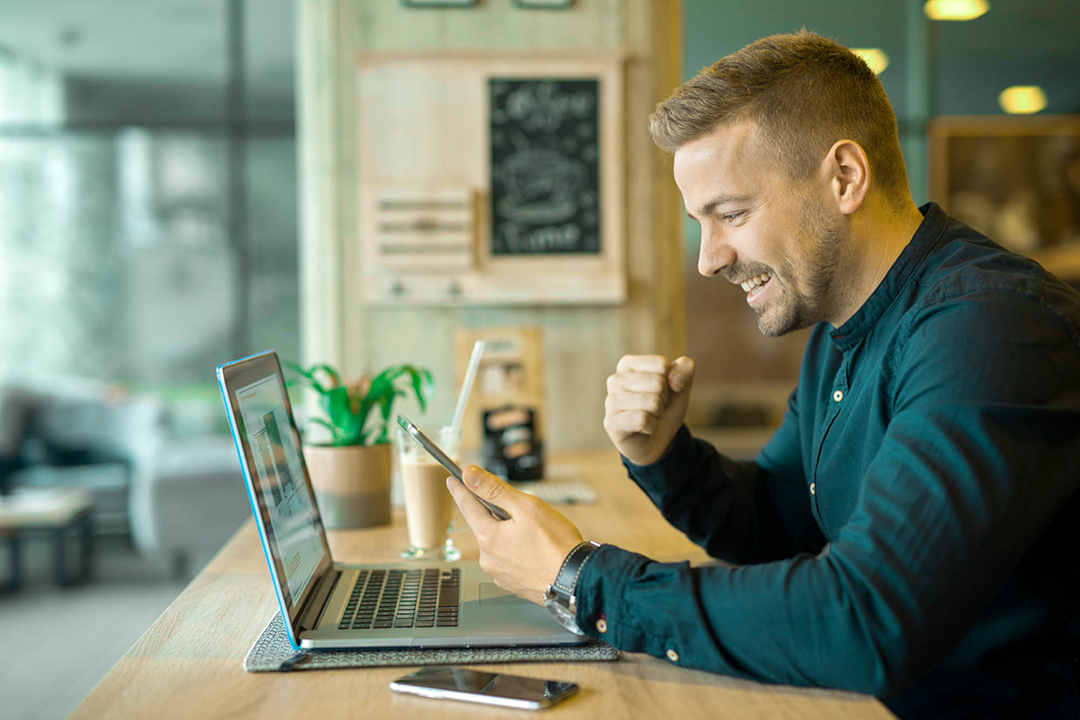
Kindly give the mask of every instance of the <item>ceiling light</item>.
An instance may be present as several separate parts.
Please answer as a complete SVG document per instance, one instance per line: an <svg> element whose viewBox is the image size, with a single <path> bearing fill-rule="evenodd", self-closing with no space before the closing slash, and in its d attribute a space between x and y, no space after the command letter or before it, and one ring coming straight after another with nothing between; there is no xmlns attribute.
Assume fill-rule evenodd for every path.
<svg viewBox="0 0 1080 720"><path fill-rule="evenodd" d="M924 6L924 13L930 20L943 20L964 21L974 19L986 13L989 9L989 4L987 0L927 0Z"/></svg>
<svg viewBox="0 0 1080 720"><path fill-rule="evenodd" d="M1001 107L1007 114L1033 114L1045 109L1047 102L1046 94L1040 86L1013 86L1006 89L999 94L998 100Z"/></svg>
<svg viewBox="0 0 1080 720"><path fill-rule="evenodd" d="M866 62L872 71L876 74L880 74L889 66L889 59L886 53L882 50L878 48L855 48L851 50Z"/></svg>

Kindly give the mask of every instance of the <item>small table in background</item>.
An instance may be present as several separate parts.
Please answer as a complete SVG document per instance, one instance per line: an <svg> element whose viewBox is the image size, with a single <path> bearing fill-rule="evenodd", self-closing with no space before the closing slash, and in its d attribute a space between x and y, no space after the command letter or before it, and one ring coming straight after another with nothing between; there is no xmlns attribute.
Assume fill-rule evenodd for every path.
<svg viewBox="0 0 1080 720"><path fill-rule="evenodd" d="M17 590L22 585L22 546L24 538L34 535L51 535L54 545L55 569L57 583L62 586L83 582L90 578L93 544L90 511L94 504L94 496L91 491L81 488L19 488L6 497L0 497L0 544L7 543L10 556L10 574L6 583L0 584L0 590ZM67 548L72 537L80 543L77 566L72 573L69 567Z"/></svg>

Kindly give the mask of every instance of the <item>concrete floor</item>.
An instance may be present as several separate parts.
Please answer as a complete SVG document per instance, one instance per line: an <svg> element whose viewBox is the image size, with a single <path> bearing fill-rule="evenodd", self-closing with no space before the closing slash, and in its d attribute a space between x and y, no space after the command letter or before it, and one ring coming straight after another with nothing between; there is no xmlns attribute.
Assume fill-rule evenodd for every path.
<svg viewBox="0 0 1080 720"><path fill-rule="evenodd" d="M172 579L166 562L141 557L124 538L101 538L97 543L93 578L87 585L59 589L54 582L51 549L43 540L31 541L26 548L26 580L21 591L0 595L0 713L4 720L59 720L66 717L181 592L186 583Z"/></svg>

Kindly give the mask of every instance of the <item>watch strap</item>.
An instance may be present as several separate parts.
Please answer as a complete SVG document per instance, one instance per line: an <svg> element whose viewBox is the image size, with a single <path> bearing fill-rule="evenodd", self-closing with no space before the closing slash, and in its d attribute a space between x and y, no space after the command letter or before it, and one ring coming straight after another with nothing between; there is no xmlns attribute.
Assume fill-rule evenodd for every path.
<svg viewBox="0 0 1080 720"><path fill-rule="evenodd" d="M587 541L579 544L567 555L552 585L552 589L562 595L568 600L575 595L576 588L578 579L587 559L601 545L593 541Z"/></svg>

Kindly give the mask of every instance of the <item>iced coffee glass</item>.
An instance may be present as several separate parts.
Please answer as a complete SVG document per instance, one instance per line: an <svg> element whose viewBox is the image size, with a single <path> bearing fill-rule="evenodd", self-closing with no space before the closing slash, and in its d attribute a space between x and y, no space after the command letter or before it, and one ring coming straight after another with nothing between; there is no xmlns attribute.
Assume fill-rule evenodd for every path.
<svg viewBox="0 0 1080 720"><path fill-rule="evenodd" d="M395 425L395 438L404 493L409 547L401 556L410 559L458 560L461 551L454 546L449 536L451 516L454 505L453 499L446 487L446 478L451 474L436 461L401 427ZM460 462L460 428L418 426L420 430L456 462Z"/></svg>

